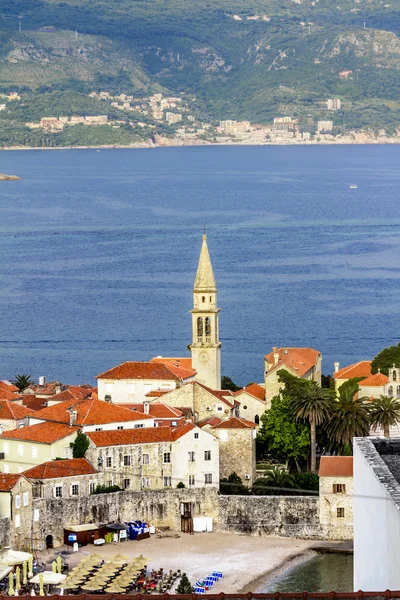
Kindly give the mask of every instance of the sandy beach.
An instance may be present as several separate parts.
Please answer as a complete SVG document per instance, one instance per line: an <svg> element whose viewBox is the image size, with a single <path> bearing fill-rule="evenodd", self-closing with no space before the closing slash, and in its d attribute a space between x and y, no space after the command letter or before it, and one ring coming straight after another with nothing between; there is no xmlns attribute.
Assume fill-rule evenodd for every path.
<svg viewBox="0 0 400 600"><path fill-rule="evenodd" d="M192 535L179 533L180 538L168 537L159 539L155 536L139 542L124 542L116 545L112 544L97 547L90 545L81 548L79 552L67 558L71 567L78 563L87 554L97 553L106 558L119 553L131 558L142 554L150 558L149 567L161 567L165 570L179 569L187 574L192 584L199 578L203 578L215 570L223 571L223 580L213 588L212 593L227 592L254 591L271 575L284 567L286 563L304 554L308 557L312 555L311 547L315 546L315 541L272 537L255 537L224 533L200 533ZM43 559L49 560L50 556L46 552L41 555Z"/></svg>

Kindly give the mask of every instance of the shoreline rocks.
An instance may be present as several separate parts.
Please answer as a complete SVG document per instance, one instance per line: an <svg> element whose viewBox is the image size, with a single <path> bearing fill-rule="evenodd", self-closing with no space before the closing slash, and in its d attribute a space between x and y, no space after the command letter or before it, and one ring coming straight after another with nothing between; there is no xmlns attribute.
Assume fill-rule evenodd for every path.
<svg viewBox="0 0 400 600"><path fill-rule="evenodd" d="M6 181L17 180L21 180L21 177L15 175L1 174L0 175L0 181Z"/></svg>

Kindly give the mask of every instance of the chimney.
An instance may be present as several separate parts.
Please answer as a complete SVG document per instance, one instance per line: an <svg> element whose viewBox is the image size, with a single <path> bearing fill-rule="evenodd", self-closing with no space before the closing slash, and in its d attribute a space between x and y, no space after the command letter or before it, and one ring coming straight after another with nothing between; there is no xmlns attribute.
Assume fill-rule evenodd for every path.
<svg viewBox="0 0 400 600"><path fill-rule="evenodd" d="M274 352L274 364L277 365L279 361L279 354L278 352Z"/></svg>
<svg viewBox="0 0 400 600"><path fill-rule="evenodd" d="M334 362L334 371L336 374L339 370L339 367L340 363L338 362Z"/></svg>
<svg viewBox="0 0 400 600"><path fill-rule="evenodd" d="M382 373L381 372L381 370L379 366L378 368L378 374Z"/></svg>
<svg viewBox="0 0 400 600"><path fill-rule="evenodd" d="M145 400L144 403L144 413L148 415L149 414L150 402L147 400Z"/></svg>
<svg viewBox="0 0 400 600"><path fill-rule="evenodd" d="M61 393L61 383L59 382L55 382L55 388L54 386L55 393L56 395L60 393Z"/></svg>
<svg viewBox="0 0 400 600"><path fill-rule="evenodd" d="M274 352L278 351L277 350L277 347L273 347L272 350Z"/></svg>
<svg viewBox="0 0 400 600"><path fill-rule="evenodd" d="M69 426L71 427L75 424L77 417L77 412L73 406L66 411L69 413Z"/></svg>
<svg viewBox="0 0 400 600"><path fill-rule="evenodd" d="M46 384L46 377L44 376L40 376L38 379L39 386L44 387Z"/></svg>

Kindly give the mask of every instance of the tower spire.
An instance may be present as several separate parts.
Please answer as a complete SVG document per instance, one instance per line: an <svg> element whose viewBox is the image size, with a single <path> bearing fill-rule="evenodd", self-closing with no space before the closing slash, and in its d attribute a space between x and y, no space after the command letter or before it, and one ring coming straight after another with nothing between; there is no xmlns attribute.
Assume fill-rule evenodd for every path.
<svg viewBox="0 0 400 600"><path fill-rule="evenodd" d="M199 259L193 291L194 293L205 292L217 292L217 288L207 244L207 237L205 232L202 237L202 246Z"/></svg>

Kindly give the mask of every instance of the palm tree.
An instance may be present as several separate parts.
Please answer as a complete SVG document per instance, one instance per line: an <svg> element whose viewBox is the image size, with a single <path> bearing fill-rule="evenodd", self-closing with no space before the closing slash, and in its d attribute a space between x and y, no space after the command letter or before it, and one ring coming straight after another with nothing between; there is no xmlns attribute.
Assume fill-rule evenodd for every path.
<svg viewBox="0 0 400 600"><path fill-rule="evenodd" d="M305 385L300 389L297 396L292 399L292 408L295 419L308 421L310 426L311 448L311 472L316 473L316 427L323 424L332 415L332 407L334 394L332 390L324 389L320 388L314 381L307 381Z"/></svg>
<svg viewBox="0 0 400 600"><path fill-rule="evenodd" d="M274 488L278 489L283 490L290 488L297 487L294 480L293 476L291 475L283 468L274 467L274 468L267 470L262 478L256 480L253 485L253 492L257 494L267 493L270 488Z"/></svg>
<svg viewBox="0 0 400 600"><path fill-rule="evenodd" d="M325 430L332 445L341 451L347 445L352 446L353 437L363 437L369 434L370 425L368 415L367 398L356 398L359 389L357 381L348 381L339 388L339 396L337 401L334 405L333 413L329 422L326 426Z"/></svg>
<svg viewBox="0 0 400 600"><path fill-rule="evenodd" d="M369 407L369 420L372 427L375 431L379 426L383 429L385 437L390 438L390 426L395 425L400 421L400 400L382 395L380 397L372 401Z"/></svg>
<svg viewBox="0 0 400 600"><path fill-rule="evenodd" d="M16 374L15 377L14 381L11 382L21 391L25 389L30 386L33 382L30 375L22 374Z"/></svg>

